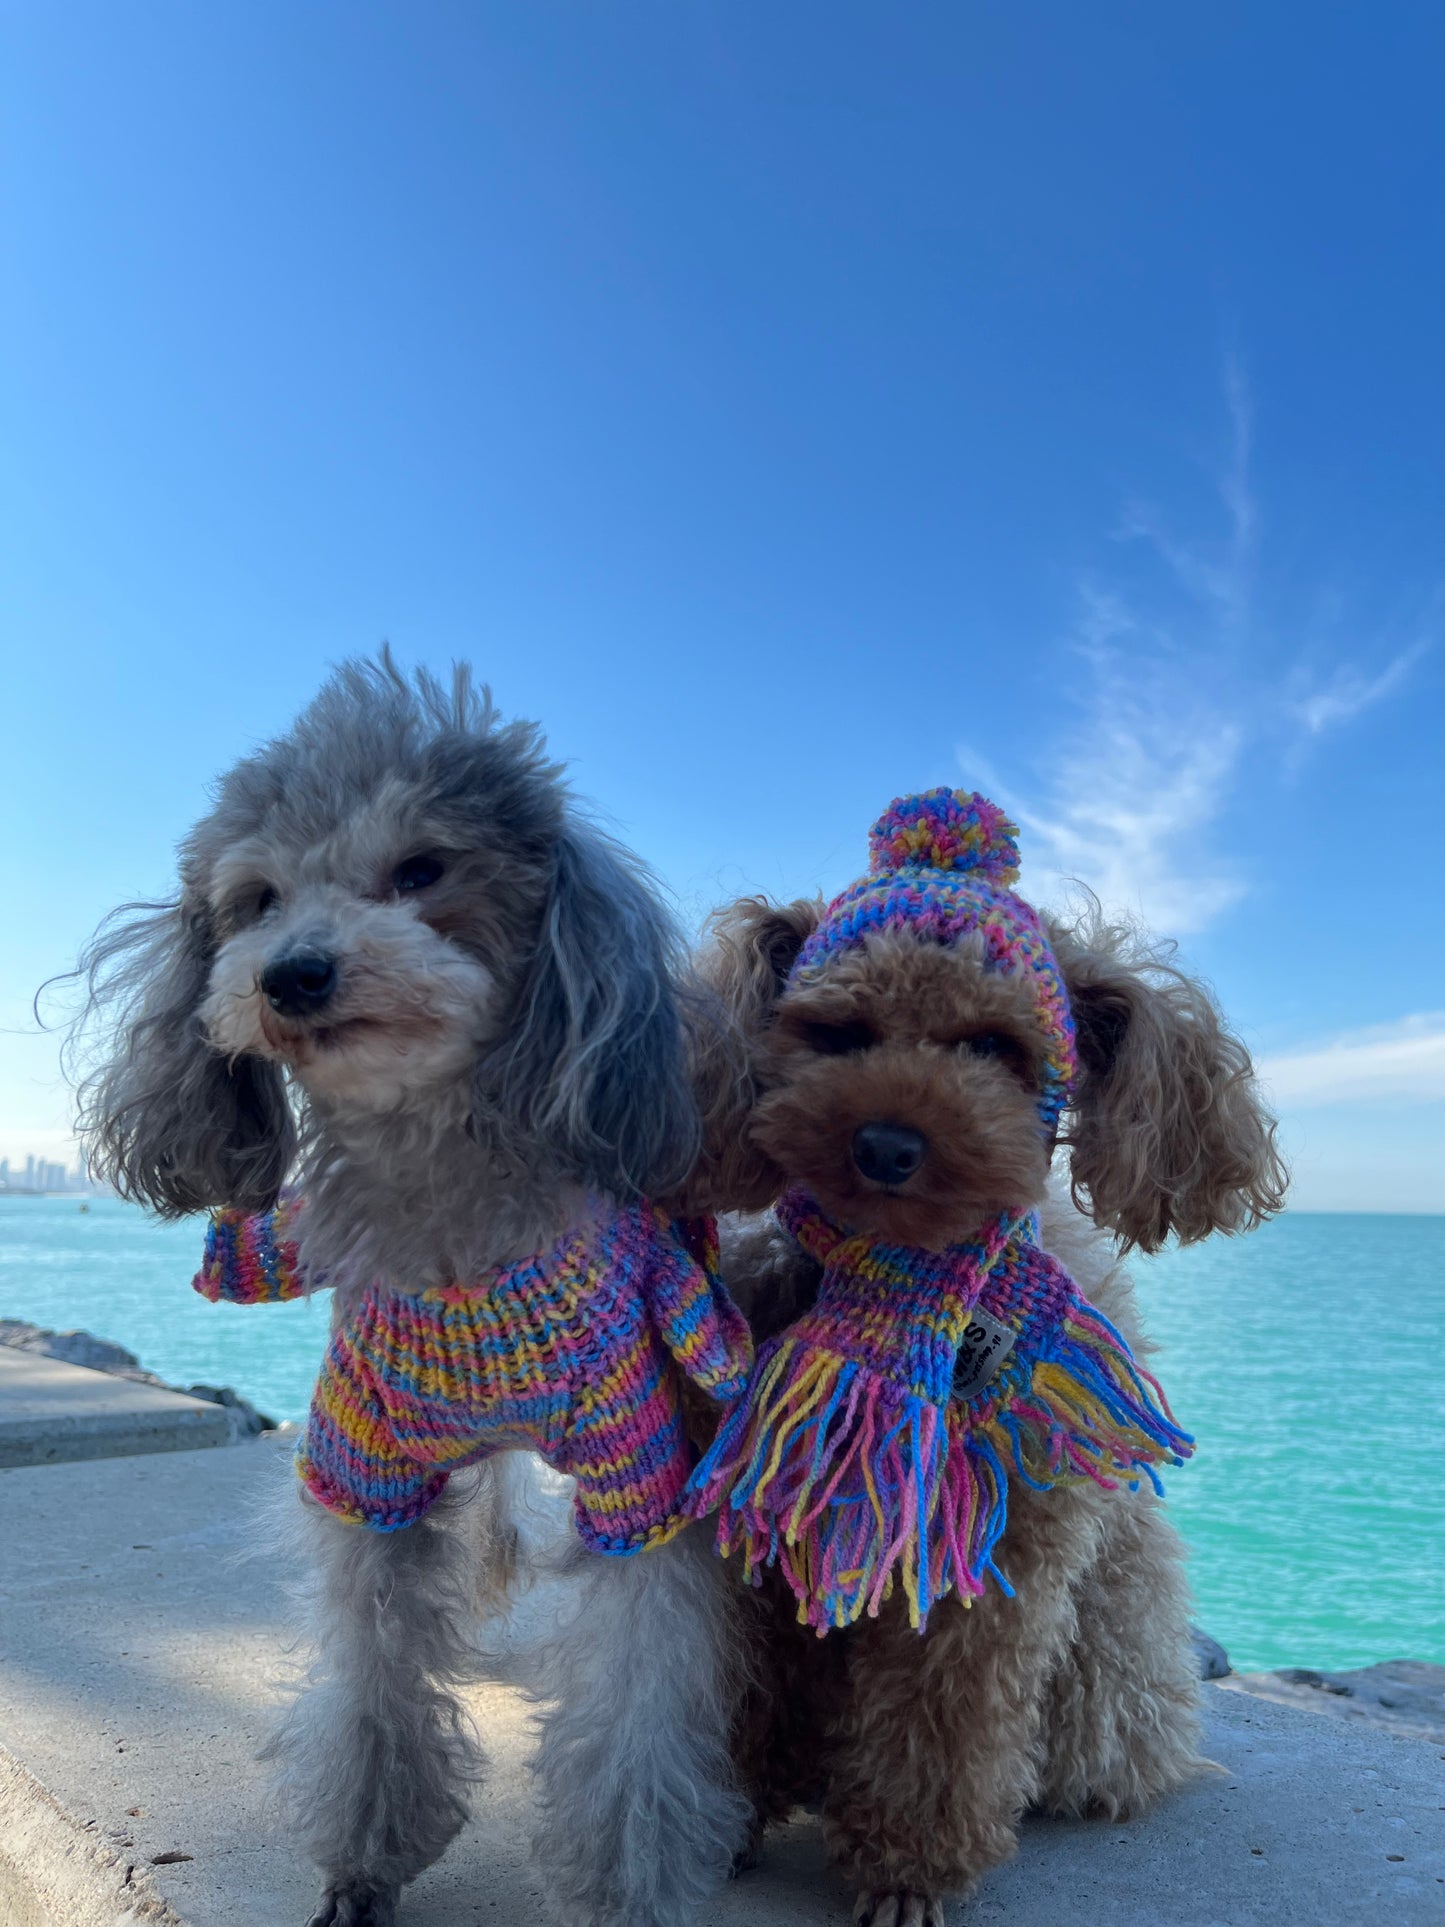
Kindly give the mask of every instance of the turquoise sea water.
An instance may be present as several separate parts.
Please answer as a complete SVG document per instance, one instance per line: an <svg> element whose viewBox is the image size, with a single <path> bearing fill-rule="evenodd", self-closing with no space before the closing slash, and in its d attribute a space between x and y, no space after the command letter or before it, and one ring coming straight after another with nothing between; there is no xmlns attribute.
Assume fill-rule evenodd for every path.
<svg viewBox="0 0 1445 1927"><path fill-rule="evenodd" d="M0 1197L0 1318L17 1318L58 1330L84 1329L134 1351L143 1366L172 1384L230 1385L276 1420L303 1419L328 1336L329 1294L284 1305L249 1307L208 1303L188 1287L201 1259L204 1219L165 1223L115 1198Z"/></svg>
<svg viewBox="0 0 1445 1927"><path fill-rule="evenodd" d="M1136 1265L1149 1324L1162 1348L1154 1362L1180 1419L1200 1440L1196 1461L1169 1476L1169 1503L1190 1547L1199 1618L1243 1669L1296 1664L1342 1668L1402 1656L1445 1662L1445 1398L1439 1366L1445 1331L1445 1218L1289 1214L1252 1236L1168 1254ZM301 1419L328 1332L325 1300L275 1307L211 1306L187 1289L201 1249L200 1224L162 1225L117 1200L0 1198L0 1316L89 1330L124 1344L170 1383L230 1383L273 1417Z"/></svg>

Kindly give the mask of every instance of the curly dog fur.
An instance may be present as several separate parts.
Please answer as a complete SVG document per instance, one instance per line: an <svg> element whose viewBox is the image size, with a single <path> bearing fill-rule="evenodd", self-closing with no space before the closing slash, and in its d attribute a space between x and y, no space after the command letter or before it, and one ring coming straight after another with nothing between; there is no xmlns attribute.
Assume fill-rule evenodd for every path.
<svg viewBox="0 0 1445 1927"><path fill-rule="evenodd" d="M995 1211L1028 1201L1042 1206L1043 1241L1137 1348L1144 1343L1120 1251L1247 1228L1281 1206L1284 1176L1244 1047L1225 1027L1210 994L1158 950L1094 915L1049 927L1078 1025L1082 1073L1065 1129L1073 1203L1049 1183L1049 1148L1038 1141L1035 1102L1041 1047L1028 1006L967 937L949 948L886 930L790 987L787 972L822 906L746 900L722 916L702 969L751 1040L750 1078L717 1091L702 1168L722 1190L760 1203L802 1180L830 1214L877 1237L932 1246L965 1238ZM1153 1494L1075 1487L1035 1493L1014 1480L999 1561L1017 1597L992 1590L970 1607L946 1598L919 1639L895 1599L875 1620L820 1640L796 1623L793 1597L772 1575L747 1603L749 1645L735 1751L760 1826L818 1800L832 1857L858 1893L857 1920L873 1927L923 1927L942 1921L942 1896L966 1889L1012 1853L1024 1810L1122 1817L1182 1783L1197 1769L1196 1684L1179 1542ZM792 1320L816 1291L817 1269L767 1217L734 1222L725 1243L725 1272L760 1341ZM928 1153L916 1176L891 1187L872 1182L851 1157L855 1131L877 1120L921 1131Z"/></svg>
<svg viewBox="0 0 1445 1927"><path fill-rule="evenodd" d="M638 866L576 808L532 724L501 721L467 674L407 681L385 657L342 667L288 733L237 764L180 850L180 891L168 904L130 906L100 931L87 960L92 998L80 1031L82 1122L93 1164L124 1194L172 1217L219 1205L266 1211L289 1179L305 1194L299 1229L302 1265L334 1286L341 1311L376 1277L406 1292L481 1273L547 1247L586 1216L586 1197L657 1194L686 1176L702 1137L687 1061L690 1020L675 932ZM472 1506L444 1504L405 1531L375 1534L293 1501L314 1665L272 1748L285 1807L325 1883L312 1927L387 1927L402 1885L438 1857L465 1819L467 1789L484 1767L455 1690L479 1665L477 1617L504 1593L514 1539L505 1512L506 1461L484 1468ZM570 1924L679 1927L745 1841L747 1816L727 1758L733 1676L720 1659L730 1609L697 1604L724 1587L697 1529L643 1560L592 1560L583 1592L610 1671L588 1675L586 1653L555 1649L533 1677L539 1698L575 1702L552 1712L539 1759L549 1851ZM601 1777L576 1725L587 1709L627 1745L611 1777ZM725 1048L699 1044L712 1081L727 1086ZM677 1735L675 1744L646 1746L642 1733Z"/></svg>

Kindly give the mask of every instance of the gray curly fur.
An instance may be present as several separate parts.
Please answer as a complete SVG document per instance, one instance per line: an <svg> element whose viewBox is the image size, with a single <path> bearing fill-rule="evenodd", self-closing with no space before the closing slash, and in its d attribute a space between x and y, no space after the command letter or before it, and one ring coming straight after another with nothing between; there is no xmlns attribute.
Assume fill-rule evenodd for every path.
<svg viewBox="0 0 1445 1927"><path fill-rule="evenodd" d="M123 905L106 920L81 959L90 1002L66 1049L73 1076L88 1035L99 1029L120 1045L100 1066L78 1078L78 1126L93 1171L109 1179L121 1195L174 1219L222 1202L262 1210L275 1200L295 1152L295 1133L280 1071L254 1057L231 1063L205 1045L198 1013L216 947L205 903L193 892L172 902Z"/></svg>
<svg viewBox="0 0 1445 1927"><path fill-rule="evenodd" d="M217 866L239 845L260 853L274 872L317 873L316 852L344 844L348 824L386 792L397 815L467 850L487 922L455 939L475 949L507 990L507 1021L482 1040L470 1075L447 1094L431 1093L404 1117L350 1117L301 1100L302 1174L319 1207L313 1223L412 1218L419 1200L405 1188L378 1212L364 1171L384 1165L417 1172L452 1165L485 1235L519 1183L528 1196L513 1216L530 1222L568 1180L620 1196L663 1190L686 1172L700 1132L684 1058L677 933L637 861L577 809L531 723L500 724L490 699L460 667L448 688L424 672L409 682L387 657L341 667L289 733L237 764L180 850L180 891L171 903L126 905L105 922L80 962L89 995L67 1050L79 1087L79 1126L93 1168L126 1194L171 1217L222 1204L262 1210L273 1204L297 1152L290 1102L280 1069L256 1054L223 1054L207 1039L197 1014L220 944L213 890Z"/></svg>
<svg viewBox="0 0 1445 1927"><path fill-rule="evenodd" d="M451 1689L477 1676L473 1618L474 1565L466 1539L452 1526L445 1500L414 1528L391 1534L372 1533L343 1524L309 1500L295 1500L302 1555L296 1592L316 1654L266 1753L275 1766L275 1795L302 1847L322 1869L329 1891L361 1888L376 1895L371 1911L380 1915L402 1885L439 1857L468 1817L465 1789L483 1776L482 1749Z"/></svg>
<svg viewBox="0 0 1445 1927"><path fill-rule="evenodd" d="M288 1176L303 1189L302 1264L348 1296L377 1277L404 1291L479 1273L545 1247L583 1219L585 1194L659 1193L688 1170L700 1138L684 1038L698 1016L681 989L679 940L639 866L575 806L531 723L503 723L463 668L445 685L425 674L408 681L387 656L341 667L288 733L237 764L181 849L175 900L118 911L81 961L89 998L70 1042L91 1164L128 1195L172 1217L208 1207L270 1208ZM327 1879L319 1927L386 1927L401 1885L438 1856L461 1824L481 1760L454 1693L477 1666L476 1610L494 1602L512 1555L504 1523L452 1523L442 1512L397 1534L371 1534L305 1506L299 1559L318 1659L271 1749L285 1806ZM584 1832L613 1843L618 1858L591 1867L608 1897L598 1918L680 1920L685 1898L722 1875L735 1807L721 1726L715 1631L693 1631L687 1615L708 1589L687 1557L657 1569L650 1557L584 1574L607 1634L608 1677L588 1676L583 1653L599 1650L584 1618L572 1675L636 1750L637 1784L587 1773L586 1714L565 1713L544 1750L548 1796L578 1894ZM336 963L338 991L316 1023L268 1003L262 973L298 948L321 948ZM439 876L420 903L396 884L397 868L421 850L444 853ZM624 1680L651 1711L644 1723L628 1713ZM639 1741L666 1733L650 1769Z"/></svg>
<svg viewBox="0 0 1445 1927"><path fill-rule="evenodd" d="M664 1189L684 1177L696 1154L701 1133L684 1073L684 1053L674 977L679 955L637 868L627 853L593 827L584 835L568 830L557 839L541 936L520 999L518 1021L478 1065L476 1122L499 1116L525 1135L532 1147L612 1193L623 1196Z"/></svg>
<svg viewBox="0 0 1445 1927"><path fill-rule="evenodd" d="M568 1927L684 1927L724 1881L747 1843L753 1810L736 1786L728 1742L747 1661L738 1623L738 1598L703 1526L640 1559L573 1562L578 1588L576 1610L533 1655L522 1682L544 1706L536 1767L540 1803L539 1857L560 1916Z"/></svg>

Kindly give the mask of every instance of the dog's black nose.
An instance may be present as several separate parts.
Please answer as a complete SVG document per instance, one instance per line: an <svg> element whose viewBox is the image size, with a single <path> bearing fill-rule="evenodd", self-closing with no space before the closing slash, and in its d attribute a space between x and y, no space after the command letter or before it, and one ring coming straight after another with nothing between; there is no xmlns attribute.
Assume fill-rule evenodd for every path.
<svg viewBox="0 0 1445 1927"><path fill-rule="evenodd" d="M312 1015L324 1007L333 995L338 980L335 960L323 952L301 948L269 963L261 975L261 987L273 1009L287 1016L300 1017Z"/></svg>
<svg viewBox="0 0 1445 1927"><path fill-rule="evenodd" d="M871 1181L887 1185L900 1185L913 1176L923 1163L928 1143L921 1133L909 1127L892 1123L878 1122L862 1126L855 1132L852 1142L853 1161L862 1175Z"/></svg>

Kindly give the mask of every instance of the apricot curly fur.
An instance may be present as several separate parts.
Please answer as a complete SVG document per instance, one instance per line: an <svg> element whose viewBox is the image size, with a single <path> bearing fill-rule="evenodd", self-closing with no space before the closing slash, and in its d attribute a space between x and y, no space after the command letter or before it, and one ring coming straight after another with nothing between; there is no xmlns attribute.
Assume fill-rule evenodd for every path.
<svg viewBox="0 0 1445 1927"><path fill-rule="evenodd" d="M761 898L744 898L711 918L706 942L694 966L694 1007L708 1017L690 1026L689 1071L702 1113L702 1150L682 1190L667 1199L682 1216L722 1210L759 1210L772 1203L783 1187L783 1176L751 1137L749 1127L767 1075L766 1041L784 982L801 946L823 915L822 899L805 899L778 906Z"/></svg>
<svg viewBox="0 0 1445 1927"><path fill-rule="evenodd" d="M1280 1207L1284 1176L1244 1045L1229 1032L1205 988L1172 961L1094 915L1050 929L1079 1029L1083 1073L1062 1133L1072 1155L1072 1205L1038 1145L1033 1069L1039 1059L1029 1009L966 940L949 948L884 931L791 987L780 965L802 922L754 898L720 920L728 944L701 965L723 999L738 998L754 1060L748 1079L734 1087L726 1129L731 1170L757 1159L753 1176L805 1182L826 1209L878 1237L930 1243L966 1236L992 1208L1032 1201L1041 1207L1043 1245L1065 1263L1090 1301L1146 1353L1131 1284L1117 1253L1246 1227ZM1017 1597L991 1591L971 1606L941 1601L921 1640L895 1600L874 1620L820 1639L795 1623L795 1601L774 1574L750 1597L745 1618L750 1650L734 1752L761 1829L804 1801L820 1804L831 1856L858 1890L860 1921L930 1921L944 1894L966 1890L1012 1853L1026 1809L1114 1817L1140 1812L1200 1767L1196 1686L1180 1545L1153 1494L1070 1487L1039 1494L1011 1484L1009 1525L997 1557ZM723 1269L761 1344L812 1303L818 1269L766 1215L724 1221ZM849 1155L854 1131L882 1117L920 1130L928 1154L915 1180L884 1187L863 1178Z"/></svg>
<svg viewBox="0 0 1445 1927"><path fill-rule="evenodd" d="M1158 1250L1172 1233L1184 1244L1217 1232L1247 1231L1282 1208L1288 1176L1275 1141L1275 1123L1259 1102L1249 1050L1227 1029L1210 989L1175 965L1173 944L1150 944L1126 925L1108 923L1095 902L1072 924L1050 923L1050 938L1068 984L1077 1030L1080 1072L1068 1139L1074 1200L1101 1225L1116 1233L1123 1249Z"/></svg>

